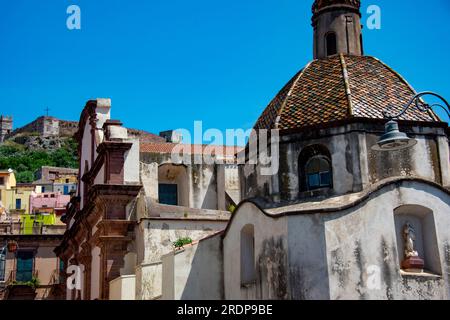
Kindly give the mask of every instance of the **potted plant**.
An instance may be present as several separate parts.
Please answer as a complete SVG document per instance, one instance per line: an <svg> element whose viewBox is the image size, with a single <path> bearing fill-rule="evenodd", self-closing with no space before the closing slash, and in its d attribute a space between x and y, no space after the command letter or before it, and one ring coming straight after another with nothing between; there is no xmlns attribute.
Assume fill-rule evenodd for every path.
<svg viewBox="0 0 450 320"><path fill-rule="evenodd" d="M36 288L40 285L39 278L34 277L29 281L23 282L19 281L15 281L8 286L7 291L6 300L34 300L36 296Z"/></svg>
<svg viewBox="0 0 450 320"><path fill-rule="evenodd" d="M17 251L18 247L18 243L15 241L9 241L7 245L7 246L9 252L14 253Z"/></svg>

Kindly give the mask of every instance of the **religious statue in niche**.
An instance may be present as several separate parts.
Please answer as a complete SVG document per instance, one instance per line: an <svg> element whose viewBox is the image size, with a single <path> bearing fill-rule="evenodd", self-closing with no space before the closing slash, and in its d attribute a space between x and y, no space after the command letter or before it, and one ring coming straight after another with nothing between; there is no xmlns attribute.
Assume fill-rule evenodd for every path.
<svg viewBox="0 0 450 320"><path fill-rule="evenodd" d="M403 228L404 252L405 259L402 263L402 268L409 272L423 272L424 266L424 260L419 257L419 253L415 248L416 234L414 229L410 222L406 222Z"/></svg>

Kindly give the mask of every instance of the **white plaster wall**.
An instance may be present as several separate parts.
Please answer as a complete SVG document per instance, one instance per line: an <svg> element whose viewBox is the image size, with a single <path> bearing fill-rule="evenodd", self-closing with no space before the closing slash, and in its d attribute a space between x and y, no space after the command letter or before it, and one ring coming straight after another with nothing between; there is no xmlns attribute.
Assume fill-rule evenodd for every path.
<svg viewBox="0 0 450 320"><path fill-rule="evenodd" d="M279 254L284 255L280 250L284 249L286 254L288 246L286 234L287 234L287 219L273 219L262 214L256 206L251 203L245 203L239 208L234 217L223 242L224 268L224 283L225 299L278 299L276 289L272 286L277 286L284 281L283 277L287 277L287 274L280 275L281 279L276 279L270 278L277 272L269 272L275 267L280 263L286 265L283 261L278 261ZM254 224L255 248L255 264L258 279L255 285L245 288L241 288L240 269L240 233L243 227L248 224ZM260 257L264 257L261 262L269 271L267 275L258 270L258 261ZM276 242L281 241L277 246L272 246L272 242ZM266 258L266 253L273 257ZM267 285L270 281L272 285Z"/></svg>
<svg viewBox="0 0 450 320"><path fill-rule="evenodd" d="M450 295L450 196L438 188L416 181L405 181L398 184L388 185L371 195L369 199L354 207L340 212L289 215L275 219L265 216L257 207L250 203L246 203L236 212L223 242L224 258L224 282L226 299L275 299L279 297L281 287L270 287L267 283L278 284L283 282L282 273L288 277L287 290L287 298L296 299L448 299ZM394 210L403 205L414 205L429 208L433 213L438 247L433 249L437 251L443 274L406 275L400 272L399 255L404 254L398 252ZM267 264L276 265L281 272L274 273L277 277L262 277L259 272L255 287L242 288L240 282L240 230L247 224L253 224L255 228L255 245L257 270ZM283 244L287 244L286 250L288 259L285 265L266 260L260 260L262 240L281 237ZM429 219L424 226L425 237L433 236ZM274 257L280 251L274 250Z"/></svg>
<svg viewBox="0 0 450 320"><path fill-rule="evenodd" d="M92 166L91 161L91 127L89 123L89 121L87 121L85 126L84 131L81 148L80 165L80 173L81 177L86 171L86 160L89 167L88 169L89 171ZM84 188L84 184L80 182L80 192L79 192L81 199L80 208L84 208L84 201L83 196L85 191Z"/></svg>
<svg viewBox="0 0 450 320"><path fill-rule="evenodd" d="M213 237L185 247L182 250L174 251L162 257L163 265L163 284L163 299L188 300L219 300L223 298L222 258L221 243L221 234Z"/></svg>
<svg viewBox="0 0 450 320"><path fill-rule="evenodd" d="M161 284L162 278L162 272L161 257L173 251L173 242L179 239L188 237L195 241L201 239L218 231L223 230L226 226L226 221L201 221L179 220L151 220L143 219L139 225L136 244L138 264L136 270L136 299L143 300L153 299L162 295L162 288Z"/></svg>
<svg viewBox="0 0 450 320"><path fill-rule="evenodd" d="M335 213L309 214L289 216L289 262L291 290L292 299L448 299L450 287L448 273L443 273L437 277L429 276L401 276L399 263L402 252L398 253L394 210L401 205L419 205L431 209L434 215L438 247L438 254L444 270L449 270L450 262L450 197L442 191L428 185L416 182L403 182L401 187L388 186L377 192L369 200L354 208Z"/></svg>
<svg viewBox="0 0 450 320"><path fill-rule="evenodd" d="M346 154L348 146L348 138L344 135L338 135L331 138L331 148L330 153L331 153L333 168L333 188L337 194L344 194L353 190L353 183L354 175L350 172L348 172L347 168L348 162L347 164Z"/></svg>
<svg viewBox="0 0 450 320"><path fill-rule="evenodd" d="M450 160L449 141L447 137L441 136L437 138L439 151L441 171L442 177L442 184L447 187L449 187L450 185Z"/></svg>
<svg viewBox="0 0 450 320"><path fill-rule="evenodd" d="M173 242L179 239L188 237L195 241L208 236L218 231L223 230L226 226L226 221L204 221L200 220L196 221L190 220L144 220L145 226L143 237L144 237L144 247L145 251L144 256L144 263L159 262L162 255L169 253L173 250Z"/></svg>
<svg viewBox="0 0 450 320"><path fill-rule="evenodd" d="M144 263L137 266L136 271L136 300L152 300L157 298L162 295L162 263L163 262L159 261L154 263Z"/></svg>
<svg viewBox="0 0 450 320"><path fill-rule="evenodd" d="M436 168L433 167L432 154L429 143L423 136L418 136L420 137L416 137L417 145L413 148L414 152L411 153L414 170L416 175L423 177L430 180L435 181L437 177L435 176L435 172ZM439 170L439 168L436 169Z"/></svg>
<svg viewBox="0 0 450 320"><path fill-rule="evenodd" d="M122 276L118 278L111 281L110 283L109 300L135 300L135 275L129 275L125 276Z"/></svg>
<svg viewBox="0 0 450 320"><path fill-rule="evenodd" d="M140 178L139 173L140 172L139 153L140 146L139 139L128 139L133 143L130 150L125 153L124 174L124 180L125 184L131 184L140 182Z"/></svg>

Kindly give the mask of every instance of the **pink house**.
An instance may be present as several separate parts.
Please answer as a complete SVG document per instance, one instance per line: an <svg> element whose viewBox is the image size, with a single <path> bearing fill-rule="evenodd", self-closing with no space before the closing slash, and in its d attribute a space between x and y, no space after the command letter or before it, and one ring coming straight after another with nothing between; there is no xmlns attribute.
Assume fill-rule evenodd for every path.
<svg viewBox="0 0 450 320"><path fill-rule="evenodd" d="M56 193L42 193L38 194L34 193L30 196L30 213L35 213L39 211L47 211L50 209L54 209L55 213L59 216L63 214L66 210L66 206L70 201L70 195L64 195L58 192Z"/></svg>

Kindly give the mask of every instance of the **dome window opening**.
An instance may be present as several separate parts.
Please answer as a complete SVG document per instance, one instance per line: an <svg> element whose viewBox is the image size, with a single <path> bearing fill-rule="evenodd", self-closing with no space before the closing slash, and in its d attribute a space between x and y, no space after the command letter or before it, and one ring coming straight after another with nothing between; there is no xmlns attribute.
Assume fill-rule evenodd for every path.
<svg viewBox="0 0 450 320"><path fill-rule="evenodd" d="M327 56L337 55L337 38L335 33L333 32L331 32L326 35L326 42Z"/></svg>
<svg viewBox="0 0 450 320"><path fill-rule="evenodd" d="M306 166L307 182L308 190L314 190L324 188L330 188L332 185L331 167L329 161L325 157L321 156L317 156L310 159Z"/></svg>

